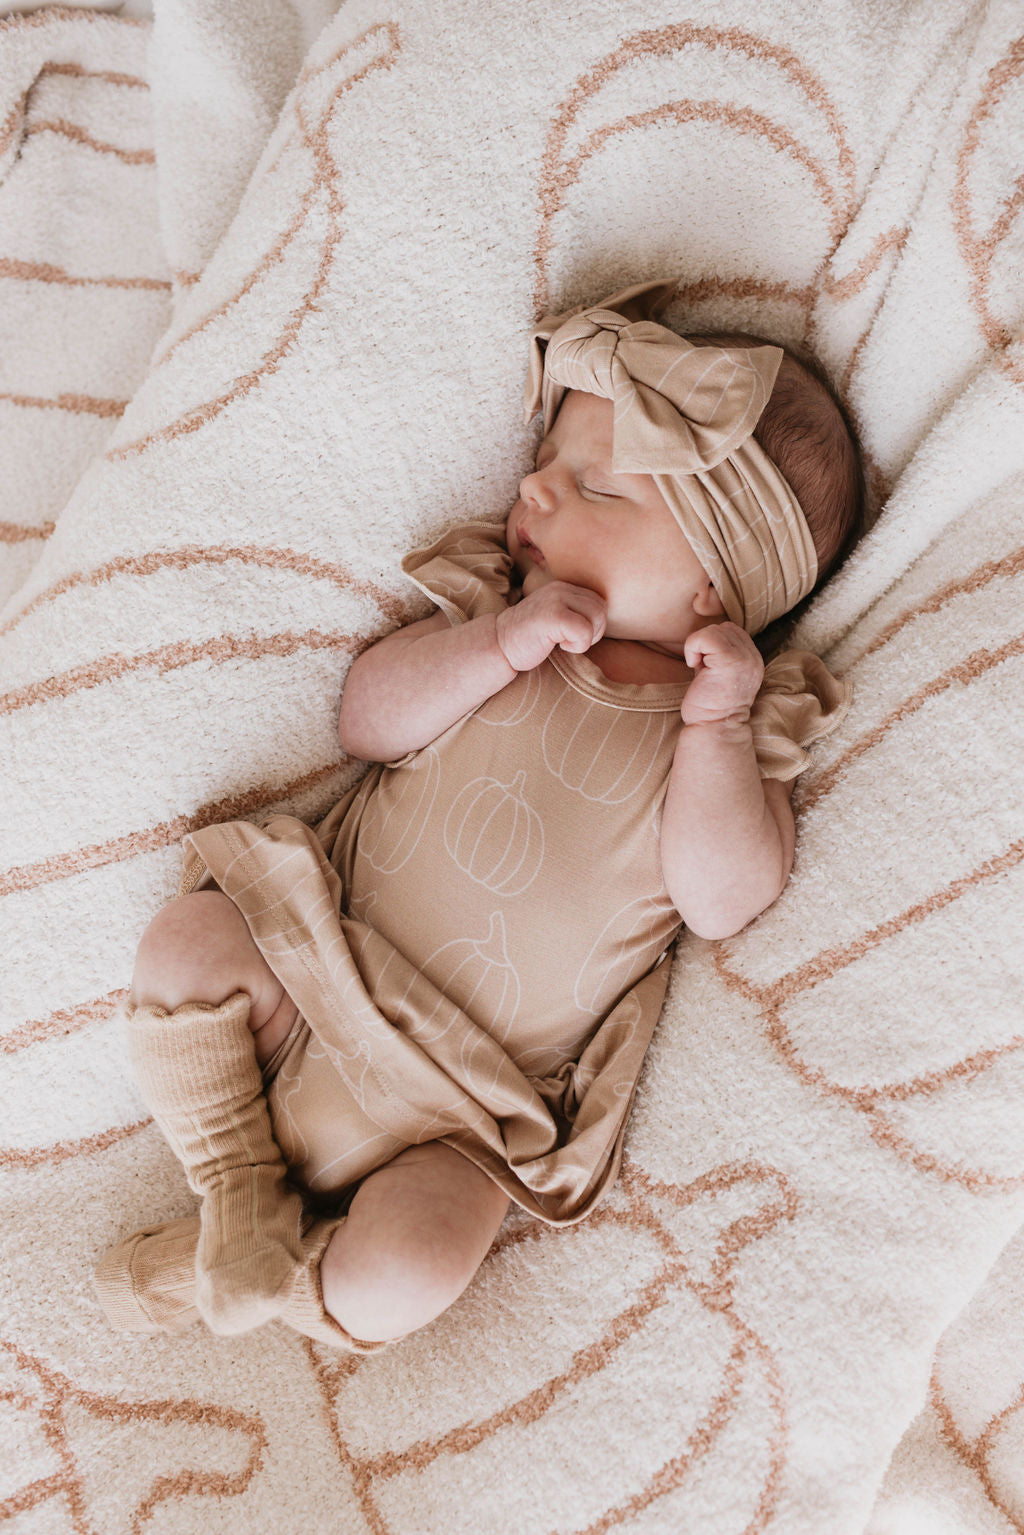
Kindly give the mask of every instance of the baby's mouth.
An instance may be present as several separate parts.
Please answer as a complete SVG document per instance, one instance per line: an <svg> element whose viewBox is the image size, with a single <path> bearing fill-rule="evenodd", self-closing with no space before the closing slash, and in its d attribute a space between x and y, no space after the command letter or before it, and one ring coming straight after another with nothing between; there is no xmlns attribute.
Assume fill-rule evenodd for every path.
<svg viewBox="0 0 1024 1535"><path fill-rule="evenodd" d="M535 564L543 565L543 554L539 548L526 533L521 525L516 531L516 538L524 555Z"/></svg>

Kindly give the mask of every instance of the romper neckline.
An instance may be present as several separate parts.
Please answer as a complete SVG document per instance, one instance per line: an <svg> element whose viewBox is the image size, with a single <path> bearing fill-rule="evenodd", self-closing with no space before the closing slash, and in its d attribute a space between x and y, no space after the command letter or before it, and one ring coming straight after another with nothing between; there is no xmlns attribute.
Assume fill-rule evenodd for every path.
<svg viewBox="0 0 1024 1535"><path fill-rule="evenodd" d="M624 710L668 713L678 710L687 690L686 684L670 682L639 684L613 681L586 655L556 649L550 653L548 660L560 677L577 692L595 702Z"/></svg>

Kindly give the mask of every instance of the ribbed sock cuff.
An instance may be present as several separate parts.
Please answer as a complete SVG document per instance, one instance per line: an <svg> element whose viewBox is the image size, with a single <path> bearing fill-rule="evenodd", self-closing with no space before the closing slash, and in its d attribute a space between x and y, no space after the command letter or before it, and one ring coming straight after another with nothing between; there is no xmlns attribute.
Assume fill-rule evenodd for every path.
<svg viewBox="0 0 1024 1535"><path fill-rule="evenodd" d="M255 1057L255 1048L248 1022L251 1004L248 994L237 992L219 1005L191 1001L169 1012L160 1006L147 1005L126 1011L127 1037L132 1062L144 1099L159 1123L170 1118L173 1127L179 1116L191 1117L212 1107L219 1122L262 1090L262 1079Z"/></svg>
<svg viewBox="0 0 1024 1535"><path fill-rule="evenodd" d="M320 1273L320 1266L331 1238L343 1221L343 1217L315 1221L303 1240L304 1262L296 1273L294 1282L280 1313L281 1319L296 1332L334 1348L357 1354L376 1353L391 1346L391 1340L369 1341L356 1339L329 1315L324 1307Z"/></svg>

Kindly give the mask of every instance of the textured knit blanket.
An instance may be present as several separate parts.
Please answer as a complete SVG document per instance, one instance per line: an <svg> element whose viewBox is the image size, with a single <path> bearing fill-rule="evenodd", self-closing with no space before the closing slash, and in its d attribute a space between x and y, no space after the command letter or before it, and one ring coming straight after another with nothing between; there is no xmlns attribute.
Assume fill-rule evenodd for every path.
<svg viewBox="0 0 1024 1535"><path fill-rule="evenodd" d="M1024 494L1024 40L1017 0L880 5L873 0L400 0L158 0L154 24L56 8L0 20L0 619L3 1295L0 1310L0 1527L43 1535L324 1530L352 1535L754 1535L999 1535L1024 1530L1024 1124L1021 498ZM507 511L536 441L520 414L528 331L538 316L664 274L679 278L669 324L750 330L815 350L855 415L869 460L874 527L795 636L854 684L855 706L798 783L796 868L782 899L734 940L684 938L631 1121L621 1182L591 1219L560 1233L513 1212L475 1282L446 1316L381 1356L343 1359L274 1323L250 1337L125 1338L109 1330L90 1289L97 1255L137 1226L194 1209L186 1182L137 1096L116 1014L142 927L176 888L183 832L227 817L320 816L362 769L339 754L334 724L344 669L361 646L428 607L400 576L399 554L457 520Z"/></svg>

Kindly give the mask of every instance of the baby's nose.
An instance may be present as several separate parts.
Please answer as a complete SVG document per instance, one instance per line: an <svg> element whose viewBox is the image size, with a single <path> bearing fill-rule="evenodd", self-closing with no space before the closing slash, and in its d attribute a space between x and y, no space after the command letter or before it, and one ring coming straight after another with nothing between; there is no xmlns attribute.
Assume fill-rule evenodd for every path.
<svg viewBox="0 0 1024 1535"><path fill-rule="evenodd" d="M555 490L552 477L544 470L535 470L522 479L520 486L520 497L524 500L530 502L543 509L553 505L555 497Z"/></svg>

